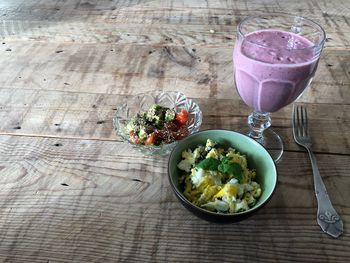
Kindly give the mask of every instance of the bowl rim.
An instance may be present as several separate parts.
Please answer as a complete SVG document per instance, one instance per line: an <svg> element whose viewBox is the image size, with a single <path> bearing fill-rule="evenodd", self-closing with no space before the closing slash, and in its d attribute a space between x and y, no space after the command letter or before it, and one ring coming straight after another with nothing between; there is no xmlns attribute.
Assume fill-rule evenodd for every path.
<svg viewBox="0 0 350 263"><path fill-rule="evenodd" d="M166 147L173 148L177 143L183 139L171 142L166 144L156 145L151 145L135 144L130 141L127 137L127 135L122 132L118 127L117 122L119 122L117 115L119 110L123 107L129 103L127 102L125 103L121 103L116 106L116 111L113 117L113 128L117 135L121 138L123 142L126 142L132 146L142 151L142 150L149 151L149 150L158 151L162 150ZM193 134L197 132L200 128L202 124L203 120L203 114L199 104L194 101L194 100L183 93L175 90L153 90L130 95L130 100L137 97L146 96L150 95L155 97L160 96L158 95L162 93L169 94L173 94L183 96L190 104L194 104L198 110L199 114L199 121L198 130L185 137L184 139Z"/></svg>
<svg viewBox="0 0 350 263"><path fill-rule="evenodd" d="M226 217L224 218L231 217L236 217L249 214L253 212L258 210L267 204L274 194L277 186L278 180L278 172L276 164L273 160L271 155L266 148L256 141L248 136L242 133L235 131L227 129L205 129L207 130L202 130L194 133L183 139L183 141L188 140L192 137L196 136L199 134L209 132L221 132L223 131L233 133L248 138L248 140L258 147L260 147L269 157L273 165L275 177L276 179L272 190L270 194L259 206L255 206L245 211L236 213L230 213L232 214L227 213L213 212L200 207L190 202L177 188L170 174L170 161L174 154L177 145L173 148L169 156L168 163L168 179L173 190L178 198L179 198L188 205L193 208L201 212L201 213L208 214L213 216Z"/></svg>

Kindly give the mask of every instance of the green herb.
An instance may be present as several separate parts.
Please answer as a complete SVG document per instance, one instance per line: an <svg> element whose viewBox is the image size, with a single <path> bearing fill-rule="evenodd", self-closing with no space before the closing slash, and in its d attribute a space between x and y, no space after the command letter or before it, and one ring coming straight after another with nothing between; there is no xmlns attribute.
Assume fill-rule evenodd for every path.
<svg viewBox="0 0 350 263"><path fill-rule="evenodd" d="M232 176L241 182L243 175L243 171L241 167L238 163L221 163L218 167L218 169L220 172L232 175Z"/></svg>
<svg viewBox="0 0 350 263"><path fill-rule="evenodd" d="M220 171L221 173L228 174L235 178L241 182L243 175L243 170L239 163L230 163L231 158L225 157L220 160L211 157L203 160L197 164L197 168L200 168L204 170L216 171Z"/></svg>
<svg viewBox="0 0 350 263"><path fill-rule="evenodd" d="M202 169L205 170L217 171L218 170L218 166L222 163L218 160L210 157L203 160L199 163L198 163L197 167Z"/></svg>

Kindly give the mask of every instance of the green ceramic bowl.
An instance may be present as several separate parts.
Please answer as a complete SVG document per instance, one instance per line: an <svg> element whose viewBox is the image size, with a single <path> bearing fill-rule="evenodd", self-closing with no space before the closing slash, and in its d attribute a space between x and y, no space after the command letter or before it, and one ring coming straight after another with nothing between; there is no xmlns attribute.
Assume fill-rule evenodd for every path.
<svg viewBox="0 0 350 263"><path fill-rule="evenodd" d="M222 223L230 223L240 221L254 214L268 202L273 194L277 184L277 172L275 164L270 155L265 148L255 141L247 136L234 131L224 130L207 130L195 133L184 139L179 142L172 151L168 163L168 175L170 184L175 194L179 200L187 209L200 218L213 222ZM181 171L177 168L177 164L181 161L181 152L189 148L194 149L199 145L205 145L206 141L209 138L219 143L224 148L232 147L247 156L248 164L248 168L256 170L256 180L261 186L262 190L262 194L255 206L247 211L233 214L228 214L211 212L195 205L188 201L182 193L184 189L180 189L179 178Z"/></svg>

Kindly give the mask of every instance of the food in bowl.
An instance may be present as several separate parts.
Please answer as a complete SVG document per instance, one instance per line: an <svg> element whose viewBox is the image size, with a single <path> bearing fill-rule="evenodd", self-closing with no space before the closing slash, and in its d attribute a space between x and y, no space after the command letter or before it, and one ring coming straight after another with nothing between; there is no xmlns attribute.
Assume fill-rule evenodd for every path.
<svg viewBox="0 0 350 263"><path fill-rule="evenodd" d="M277 186L278 179L277 168L271 156L263 146L248 136L234 131L219 129L212 129L197 132L177 142L169 157L168 166L168 177L171 188L182 205L190 212L202 219L216 223L233 223L241 221L256 214L260 210L270 201ZM182 159L182 152L192 148L192 152L200 145L206 145L208 138L217 143L218 147L226 149L233 148L242 155L246 156L247 164L249 169L253 168L256 174L254 180L259 183L261 190L261 196L256 199L256 203L253 207L246 211L233 213L223 212L214 212L194 204L187 199L184 195L184 186L179 183L184 180L179 180L186 172L177 168Z"/></svg>
<svg viewBox="0 0 350 263"><path fill-rule="evenodd" d="M212 212L233 214L246 211L255 206L262 192L259 182L255 181L256 173L255 169L249 169L246 157L236 150L230 147L226 148L222 147L217 143L211 139L207 139L206 144L202 144L193 149L187 149L183 151L181 155L182 159L177 165L178 169L183 170L183 175L179 177L179 183L182 187L184 196L193 204Z"/></svg>
<svg viewBox="0 0 350 263"><path fill-rule="evenodd" d="M158 145L171 143L175 141L180 140L187 136L189 132L187 128L188 112L185 108L178 112L173 108L169 108L158 104L153 104L148 110L139 112L133 117L131 119L126 126L126 128L130 136L130 140L135 144L150 145Z"/></svg>
<svg viewBox="0 0 350 263"><path fill-rule="evenodd" d="M179 136L178 139L167 144L164 139L163 143L159 144L154 140L155 144L147 144L141 143L135 144L134 136L130 136L130 131L127 127L133 117L134 117L141 112L147 112L154 104L174 110L180 115L182 111L187 110L186 133L186 137L198 131L202 122L202 113L198 105L191 99L179 92L175 91L149 91L151 92L142 93L131 96L126 96L120 101L116 107L116 113L113 122L114 128L120 138L125 142L129 143L135 149L146 155L151 155L164 156L169 154L178 142L182 140ZM150 139L151 142L154 139Z"/></svg>

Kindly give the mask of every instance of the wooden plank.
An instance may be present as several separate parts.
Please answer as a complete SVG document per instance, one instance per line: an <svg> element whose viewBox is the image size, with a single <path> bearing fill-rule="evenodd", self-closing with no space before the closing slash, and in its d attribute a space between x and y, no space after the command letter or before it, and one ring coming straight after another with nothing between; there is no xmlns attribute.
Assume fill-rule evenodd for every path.
<svg viewBox="0 0 350 263"><path fill-rule="evenodd" d="M303 1L295 5L287 1L266 0L244 2L240 1L217 1L214 3L199 1L162 1L161 5L158 1L99 1L99 4L74 0L67 2L47 1L38 3L30 1L12 1L8 3L3 3L0 7L3 13L1 19L8 20L23 20L34 21L38 20L59 21L67 21L78 20L86 22L106 22L110 21L121 23L157 24L158 23L167 24L171 23L175 24L219 24L224 25L230 24L238 18L259 13L274 12L287 12L297 15L303 15L317 20L326 27L332 28L337 27L342 28L349 25L349 15L350 6L347 0L341 0L333 1L321 0Z"/></svg>
<svg viewBox="0 0 350 263"><path fill-rule="evenodd" d="M170 39L172 43L177 43L189 45L203 45L207 44L218 45L230 43L237 23L243 18L249 15L259 14L269 12L287 12L298 15L304 15L319 22L324 27L328 37L327 48L349 48L350 44L347 36L350 31L350 4L347 0L329 1L325 0L319 1L304 1L296 5L292 5L286 1L263 1L245 2L217 1L213 4L200 1L191 1L186 4L182 1L166 1L161 4L157 1L140 2L136 1L99 1L99 3L82 2L78 0L66 2L51 1L39 3L30 1L11 1L0 6L2 14L2 23L0 29L0 35L8 41L18 40L59 42L104 43L148 43L152 44L166 42ZM215 34L211 33L214 29Z"/></svg>
<svg viewBox="0 0 350 263"><path fill-rule="evenodd" d="M228 48L163 47L143 45L137 47L126 45L85 45L77 44L61 45L48 45L44 43L29 43L18 42L14 43L6 43L2 52L2 63L7 66L0 71L0 87L81 92L117 94L130 94L157 89L178 90L190 96L204 98L209 97L226 98L235 96L232 68L232 48ZM337 50L325 50L322 55L316 75L310 91L303 99L308 102L346 104L350 101L349 87L350 83L350 52Z"/></svg>
<svg viewBox="0 0 350 263"><path fill-rule="evenodd" d="M4 261L21 262L59 262L74 261L78 262L153 261L171 262L188 261L213 262L218 260L224 262L240 261L245 262L257 259L262 262L296 261L301 262L346 262L350 256L348 248L349 237L345 235L338 239L327 238L321 231L316 222L316 203L314 195L310 162L303 153L286 153L284 164L278 164L279 177L277 190L270 202L254 216L243 222L232 225L219 225L208 223L196 218L181 206L170 188L166 173L168 159L147 157L131 151L129 147L118 142L8 136L0 136L0 204L1 208L0 227L1 242L0 259ZM350 219L350 208L348 203L350 180L350 156L317 155L320 170L333 203L346 224Z"/></svg>
<svg viewBox="0 0 350 263"><path fill-rule="evenodd" d="M102 0L98 1L15 0L0 2L0 51L1 57L0 86L0 262L255 262L348 262L350 257L349 238L346 231L350 217L350 208L347 201L350 197L350 110L350 2L345 0L278 1L274 0L234 1L123 0L117 1ZM167 177L167 158L144 156L120 140L113 131L112 120L118 103L136 93L154 90L178 90L193 98L200 105L204 115L202 129L221 128L236 130L243 129L250 110L241 100L235 88L232 72L232 51L235 40L235 26L244 16L268 12L285 12L304 15L319 22L326 29L327 41L313 84L298 101L307 104L309 110L310 126L320 171L332 201L344 221L345 234L338 239L332 239L321 231L316 221L316 204L310 162L305 151L297 146L292 139L291 120L292 105L288 106L272 115L274 128L279 132L285 143L285 153L278 165L278 186L270 202L253 217L233 225L218 225L205 222L195 217L182 207L170 188Z"/></svg>
<svg viewBox="0 0 350 263"><path fill-rule="evenodd" d="M189 45L204 46L208 45L217 47L224 46L232 46L233 40L236 36L236 23L246 16L236 17L231 16L230 20L237 20L230 25L220 24L206 24L202 25L192 24L178 24L174 23L166 24L149 24L129 22L124 24L113 21L109 23L76 21L66 21L62 22L58 21L36 21L6 20L2 22L0 29L0 35L5 42L22 41L40 42L83 43L137 44L164 45ZM327 34L327 39L326 48L333 49L350 49L350 44L349 40L346 36L350 33L350 26L345 24L348 22L343 21L338 25L331 24L324 27Z"/></svg>
<svg viewBox="0 0 350 263"><path fill-rule="evenodd" d="M32 135L56 137L81 138L100 140L119 140L113 129L112 121L117 105L128 98L128 96L105 94L96 94L63 92L11 89L0 89L0 130L0 134ZM310 127L313 138L315 151L329 153L350 154L350 135L347 131L350 127L350 105L309 104ZM246 119L251 110L236 96L235 99L204 99L195 98L203 112L203 124L201 129L222 128L242 131L246 126ZM292 139L291 118L292 107L291 105L272 115L273 126L281 135L284 140L286 151L301 151Z"/></svg>

